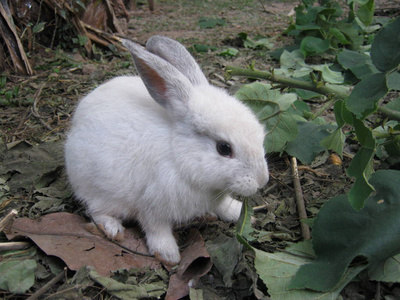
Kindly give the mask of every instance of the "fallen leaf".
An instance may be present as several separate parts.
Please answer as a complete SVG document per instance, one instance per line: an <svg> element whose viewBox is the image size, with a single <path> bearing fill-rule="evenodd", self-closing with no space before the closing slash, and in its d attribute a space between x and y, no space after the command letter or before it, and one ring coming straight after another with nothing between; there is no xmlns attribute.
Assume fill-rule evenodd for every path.
<svg viewBox="0 0 400 300"><path fill-rule="evenodd" d="M189 245L183 252L181 256L182 258L176 273L170 277L169 286L165 300L180 299L188 295L191 287L194 287L200 277L208 273L212 266L212 262L205 246L204 240L198 230L192 228L189 233L189 238L187 242Z"/></svg>
<svg viewBox="0 0 400 300"><path fill-rule="evenodd" d="M88 230L88 223L80 216L68 213L61 212L61 213L48 214L39 219L35 220L24 218L16 219L10 229L6 234L9 239L22 236L28 237L32 240L48 255L53 255L62 259L71 270L77 270L84 266L93 266L100 276L111 276L113 271L120 269L129 269L135 267L140 268L148 266L153 269L161 267L161 263L154 258L131 253L122 247L144 254L148 256L148 252L144 238L139 238L140 232L134 228L126 229L124 241L120 243L123 247L116 244L100 235L94 234Z"/></svg>
<svg viewBox="0 0 400 300"><path fill-rule="evenodd" d="M0 289L8 291L12 293L24 293L28 290L34 285L35 281L35 271L37 267L36 261L32 259L27 259L19 260L18 259L14 260L4 261L0 263Z"/></svg>

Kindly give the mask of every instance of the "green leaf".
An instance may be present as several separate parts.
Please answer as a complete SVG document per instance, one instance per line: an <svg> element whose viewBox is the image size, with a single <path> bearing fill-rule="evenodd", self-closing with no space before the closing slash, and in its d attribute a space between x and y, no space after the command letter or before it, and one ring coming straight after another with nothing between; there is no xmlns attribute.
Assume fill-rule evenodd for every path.
<svg viewBox="0 0 400 300"><path fill-rule="evenodd" d="M226 24L225 20L221 19L210 18L206 18L202 17L203 18L200 18L198 23L200 28L205 29L210 28L214 28L217 26L222 26Z"/></svg>
<svg viewBox="0 0 400 300"><path fill-rule="evenodd" d="M381 98L385 96L388 91L386 83L386 77L384 73L377 73L369 76L360 81L355 87L347 99L346 104L347 108L359 118L364 118L373 112L377 109L378 102Z"/></svg>
<svg viewBox="0 0 400 300"><path fill-rule="evenodd" d="M363 64L371 58L367 55L359 52L346 49L343 49L338 55L338 61L342 66L343 68L348 69L354 66L358 65Z"/></svg>
<svg viewBox="0 0 400 300"><path fill-rule="evenodd" d="M8 291L12 293L24 293L28 291L35 283L35 271L37 267L36 261L32 259L25 259L23 260L4 260L0 262L0 289Z"/></svg>
<svg viewBox="0 0 400 300"><path fill-rule="evenodd" d="M80 0L75 0L75 2L85 10L86 10L86 7L84 3Z"/></svg>
<svg viewBox="0 0 400 300"><path fill-rule="evenodd" d="M44 25L45 27L46 22L41 22L39 23L33 27L32 31L34 32L32 33L38 33L44 30Z"/></svg>
<svg viewBox="0 0 400 300"><path fill-rule="evenodd" d="M400 111L400 98L396 98L398 99L392 100L392 101L388 103L386 107L392 110L399 111Z"/></svg>
<svg viewBox="0 0 400 300"><path fill-rule="evenodd" d="M393 69L397 67L400 63L400 18L397 18L395 21L386 26L381 29L375 37L371 47L371 57L374 64L379 71L385 72Z"/></svg>
<svg viewBox="0 0 400 300"><path fill-rule="evenodd" d="M256 82L251 84L243 86L235 95L236 97L244 102L254 111L261 123L265 126L267 134L265 141L265 148L268 153L273 152L282 152L287 142L293 140L297 135L297 124L292 114L287 111L296 100L297 98L295 94L288 93L284 94L280 94L279 91L271 89L271 86L263 83Z"/></svg>
<svg viewBox="0 0 400 300"><path fill-rule="evenodd" d="M336 130L326 137L321 141L321 145L325 147L326 149L335 151L338 154L342 157L342 154L345 140L345 136L341 129L342 128L337 128Z"/></svg>
<svg viewBox="0 0 400 300"><path fill-rule="evenodd" d="M400 254L397 255L388 259L384 262L378 265L375 269L371 270L368 273L370 281L371 280L389 282L393 283L394 282L400 282Z"/></svg>
<svg viewBox="0 0 400 300"><path fill-rule="evenodd" d="M214 46L203 44L194 44L194 46L193 47L196 52L203 53L208 52L208 50L215 51L217 48Z"/></svg>
<svg viewBox="0 0 400 300"><path fill-rule="evenodd" d="M363 35L360 35L358 28L359 27L353 23L355 22L349 23L345 20L341 20L343 21L337 23L336 26L346 37L347 39L351 41L352 47L352 49L357 49L363 44L364 40L364 39Z"/></svg>
<svg viewBox="0 0 400 300"><path fill-rule="evenodd" d="M342 279L351 262L357 257L363 257L367 259L363 265L371 272L381 269L387 260L400 252L400 217L400 196L400 172L393 170L381 170L373 174L371 181L377 191L376 195L369 197L364 208L356 212L351 206L346 195L342 195L329 200L321 209L314 222L313 233L313 246L317 259L312 263L302 266L297 273L295 279L290 283L290 288L301 289L307 288L319 291L332 291Z"/></svg>
<svg viewBox="0 0 400 300"><path fill-rule="evenodd" d="M339 29L332 27L329 28L329 33L337 39L338 39L339 43L343 45L347 45L351 43L350 42L346 37Z"/></svg>
<svg viewBox="0 0 400 300"><path fill-rule="evenodd" d="M229 48L227 49L226 49L219 53L218 55L227 57L231 57L236 56L239 52L240 51L234 48Z"/></svg>
<svg viewBox="0 0 400 300"><path fill-rule="evenodd" d="M65 15L67 14L65 10L61 9L60 8L59 12L61 16L62 16L65 20L67 16Z"/></svg>
<svg viewBox="0 0 400 300"><path fill-rule="evenodd" d="M364 205L365 200L374 190L373 186L367 181L373 171L372 166L372 159L376 150L376 142L370 129L365 126L363 122L355 118L354 117L353 124L357 137L361 145L362 146L353 159L347 170L348 175L351 177L355 177L355 182L348 194L350 203L354 209L361 209Z"/></svg>
<svg viewBox="0 0 400 300"><path fill-rule="evenodd" d="M371 59L368 55L355 51L344 49L338 54L338 60L339 64L341 64L343 68L351 71L358 79L362 79L370 75L376 73L380 73L373 64Z"/></svg>
<svg viewBox="0 0 400 300"><path fill-rule="evenodd" d="M365 3L362 3L358 10L357 9L356 15L359 19L365 26L369 26L371 24L373 17L375 9L375 0L371 0L367 1L362 1Z"/></svg>
<svg viewBox="0 0 400 300"><path fill-rule="evenodd" d="M189 293L189 299L192 300L202 300L204 299L203 295L203 291L202 289L198 289L190 288Z"/></svg>
<svg viewBox="0 0 400 300"><path fill-rule="evenodd" d="M311 66L306 64L305 59L303 55L300 50L301 49L297 49L290 52L286 50L283 51L280 57L280 61L281 69L275 69L274 72L275 74L282 75L289 77L296 77L300 78L301 77L308 76L311 71L313 70Z"/></svg>
<svg viewBox="0 0 400 300"><path fill-rule="evenodd" d="M273 300L332 300L337 299L341 290L365 267L363 266L357 266L348 270L334 290L323 293L304 289L300 290L293 290L288 287L295 276L299 268L313 261L315 255L311 245L311 241L306 241L290 245L284 252L272 253L265 252L255 249L255 267L258 274L268 288L268 292Z"/></svg>
<svg viewBox="0 0 400 300"><path fill-rule="evenodd" d="M325 39L324 40L322 39L310 36L308 36L301 40L300 50L305 57L323 53L327 51L329 49L330 45L329 40Z"/></svg>
<svg viewBox="0 0 400 300"><path fill-rule="evenodd" d="M325 65L321 65L313 66L313 69L321 72L323 80L326 82L334 84L340 84L344 82L344 77L341 72L333 71L331 70L327 64L323 64Z"/></svg>
<svg viewBox="0 0 400 300"><path fill-rule="evenodd" d="M299 159L302 163L306 164L310 164L321 151L325 150L323 146L320 144L323 139L329 135L329 133L327 130L327 125L319 125L314 123L308 122L298 122L298 134L296 138L288 143L285 149L286 153Z"/></svg>
<svg viewBox="0 0 400 300"><path fill-rule="evenodd" d="M233 283L232 277L234 273L234 270L242 254L242 246L235 237L228 237L222 234L221 233L218 237L207 243L207 249L212 259L214 265L223 277L224 284L228 287L231 287Z"/></svg>
<svg viewBox="0 0 400 300"><path fill-rule="evenodd" d="M396 72L394 72L388 75L387 80L387 85L390 91L391 90L395 90L400 91L400 72L398 71Z"/></svg>
<svg viewBox="0 0 400 300"><path fill-rule="evenodd" d="M166 284L161 280L153 283L129 284L122 283L112 278L100 276L93 268L89 272L89 277L99 284L103 286L108 292L114 296L124 300L148 298L151 297L157 298L164 294L166 290Z"/></svg>
<svg viewBox="0 0 400 300"><path fill-rule="evenodd" d="M253 237L249 235L255 231L252 227L251 222L251 217L253 214L253 209L248 200L246 199L245 199L242 206L241 214L237 223L236 228L236 233L244 237L246 240L250 241L254 238Z"/></svg>

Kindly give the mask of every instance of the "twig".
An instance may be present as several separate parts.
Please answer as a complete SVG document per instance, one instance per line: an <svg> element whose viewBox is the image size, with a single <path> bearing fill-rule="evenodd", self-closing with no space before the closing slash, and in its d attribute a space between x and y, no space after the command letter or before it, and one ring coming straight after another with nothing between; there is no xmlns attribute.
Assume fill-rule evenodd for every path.
<svg viewBox="0 0 400 300"><path fill-rule="evenodd" d="M18 250L22 250L27 248L31 246L33 244L29 242L3 242L5 243L0 243L0 251Z"/></svg>
<svg viewBox="0 0 400 300"><path fill-rule="evenodd" d="M307 214L306 212L304 200L299 177L297 165L297 160L295 157L291 157L291 162L293 177L294 187L295 191L297 208L300 220L301 219L307 219ZM307 224L300 222L301 232L304 239L306 240L310 239L310 230Z"/></svg>
<svg viewBox="0 0 400 300"><path fill-rule="evenodd" d="M253 207L253 211L256 212L261 211L268 208L269 205L268 204L264 204L259 206Z"/></svg>
<svg viewBox="0 0 400 300"><path fill-rule="evenodd" d="M376 300L380 300L381 298L381 288L380 281L378 281L377 284L377 286L374 299Z"/></svg>
<svg viewBox="0 0 400 300"><path fill-rule="evenodd" d="M40 115L37 109L37 104L40 98L41 93L46 83L43 83L36 92L34 96L34 101L32 109L32 113L35 117L39 119L42 124L43 125L49 130L53 130L51 126L44 121Z"/></svg>
<svg viewBox="0 0 400 300"><path fill-rule="evenodd" d="M329 174L319 172L307 166L300 166L296 169L300 170L304 170L309 171L317 175L318 176L329 176Z"/></svg>
<svg viewBox="0 0 400 300"><path fill-rule="evenodd" d="M262 0L259 0L260 3L266 13L274 14L274 15L276 14L272 12L267 9L263 3Z"/></svg>
<svg viewBox="0 0 400 300"><path fill-rule="evenodd" d="M16 211L18 210L13 209L1 220L0 221L0 232L1 232L9 226L11 225L18 212Z"/></svg>
<svg viewBox="0 0 400 300"><path fill-rule="evenodd" d="M39 298L48 290L64 277L66 273L67 269L65 266L63 271L62 271L58 274L52 279L44 285L31 296L27 299L30 300L34 300Z"/></svg>

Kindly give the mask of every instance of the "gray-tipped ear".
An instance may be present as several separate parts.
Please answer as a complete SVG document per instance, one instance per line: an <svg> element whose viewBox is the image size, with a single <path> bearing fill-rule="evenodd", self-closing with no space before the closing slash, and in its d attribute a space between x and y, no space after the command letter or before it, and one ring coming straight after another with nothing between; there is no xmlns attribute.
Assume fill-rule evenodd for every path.
<svg viewBox="0 0 400 300"><path fill-rule="evenodd" d="M162 106L177 113L182 114L187 107L186 103L191 95L192 85L184 75L167 61L147 51L139 45L129 40L123 39L122 43L130 52L134 60L136 68L148 91L154 100Z"/></svg>
<svg viewBox="0 0 400 300"><path fill-rule="evenodd" d="M182 44L172 39L163 36L159 36L155 35L148 40L146 45L146 49L151 52L167 61L181 72L185 76L189 79L190 82L194 85L208 84L208 82L202 71L197 63L191 55Z"/></svg>

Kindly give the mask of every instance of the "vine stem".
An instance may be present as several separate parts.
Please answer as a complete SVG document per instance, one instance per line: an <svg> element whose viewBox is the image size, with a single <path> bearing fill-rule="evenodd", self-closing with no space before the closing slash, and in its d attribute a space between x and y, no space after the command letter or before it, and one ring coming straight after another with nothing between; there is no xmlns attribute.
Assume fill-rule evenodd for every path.
<svg viewBox="0 0 400 300"><path fill-rule="evenodd" d="M289 87L302 89L312 91L326 96L338 100L342 100L348 97L348 95L344 93L341 93L330 88L325 86L318 86L313 83L306 82L274 74L273 72L262 71L235 67L228 66L226 69L228 76L242 76L260 79L263 79L282 84Z"/></svg>
<svg viewBox="0 0 400 300"><path fill-rule="evenodd" d="M226 67L226 72L229 77L236 76L243 76L253 78L268 80L272 82L278 83L293 88L297 88L315 92L325 96L331 99L326 103L328 104L322 108L325 110L337 100L345 100L348 96L348 94L336 91L326 86L320 86L314 83L306 82L282 76L277 75L272 72L262 71L250 69L240 68L230 66ZM395 111L383 106L379 106L378 111L390 119L400 121L400 112ZM320 115L324 111L321 109L320 111L310 117L313 119Z"/></svg>

